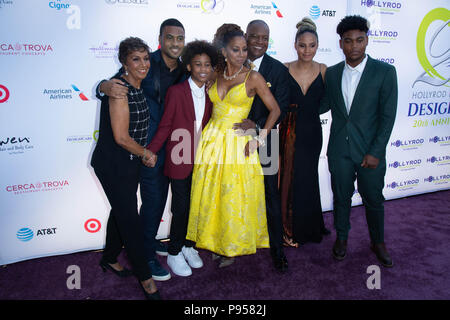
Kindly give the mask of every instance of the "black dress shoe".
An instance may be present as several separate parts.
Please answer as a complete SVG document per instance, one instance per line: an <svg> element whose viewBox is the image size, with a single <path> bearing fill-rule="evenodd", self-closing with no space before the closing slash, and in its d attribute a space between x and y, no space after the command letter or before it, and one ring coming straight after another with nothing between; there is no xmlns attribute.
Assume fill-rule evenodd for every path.
<svg viewBox="0 0 450 320"><path fill-rule="evenodd" d="M158 290L153 293L148 293L141 284L141 287L147 300L162 300L161 296L160 295L159 290Z"/></svg>
<svg viewBox="0 0 450 320"><path fill-rule="evenodd" d="M288 269L288 262L286 257L282 249L280 250L271 250L272 262L273 260L274 267L278 272L285 273Z"/></svg>
<svg viewBox="0 0 450 320"><path fill-rule="evenodd" d="M103 271L103 272L107 272L105 271L109 270L118 276L123 278L126 277L133 275L132 271L126 268L122 268L124 269L120 271L115 269L108 263L104 260L102 259L99 264Z"/></svg>
<svg viewBox="0 0 450 320"><path fill-rule="evenodd" d="M386 243L373 244L372 242L371 246L371 250L376 254L377 258L381 264L385 267L393 267L393 262L390 256L387 251L385 244Z"/></svg>
<svg viewBox="0 0 450 320"><path fill-rule="evenodd" d="M336 260L341 261L346 257L347 244L347 240L336 239L332 250L333 256Z"/></svg>

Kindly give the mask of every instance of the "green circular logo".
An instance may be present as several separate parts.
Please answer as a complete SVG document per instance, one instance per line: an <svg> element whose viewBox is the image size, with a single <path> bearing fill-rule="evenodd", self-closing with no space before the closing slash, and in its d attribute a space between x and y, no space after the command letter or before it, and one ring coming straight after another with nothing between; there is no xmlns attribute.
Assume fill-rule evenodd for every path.
<svg viewBox="0 0 450 320"><path fill-rule="evenodd" d="M449 79L447 79L438 72L435 67L448 60L447 54L450 49L448 49L442 54L438 56L432 56L435 58L441 58L441 61L434 65L429 60L427 54L427 49L425 42L426 35L430 25L434 22L440 20L445 22L442 25L433 35L431 39L431 43L428 49L428 52L431 56L431 47L437 35L446 27L450 27L450 10L443 8L437 8L432 10L425 16L418 29L416 45L418 60L426 72L418 78L413 85L418 81L422 81L434 85L445 85ZM431 78L425 79L425 73Z"/></svg>

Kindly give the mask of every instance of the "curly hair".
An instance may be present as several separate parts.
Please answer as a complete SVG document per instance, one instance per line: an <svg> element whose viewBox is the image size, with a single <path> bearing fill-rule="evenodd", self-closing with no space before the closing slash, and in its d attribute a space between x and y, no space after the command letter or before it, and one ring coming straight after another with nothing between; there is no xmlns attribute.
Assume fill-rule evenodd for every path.
<svg viewBox="0 0 450 320"><path fill-rule="evenodd" d="M137 37L129 37L120 42L119 47L118 57L119 61L124 65L129 54L135 51L146 51L150 55L151 50L147 44L141 39Z"/></svg>
<svg viewBox="0 0 450 320"><path fill-rule="evenodd" d="M213 69L217 64L218 57L216 48L208 42L203 40L194 40L196 41L189 42L184 48L181 58L183 65L186 71L187 65L191 63L192 59L197 55L206 54L210 58Z"/></svg>
<svg viewBox="0 0 450 320"><path fill-rule="evenodd" d="M369 25L368 20L358 15L353 15L351 16L347 16L342 19L338 25L336 30L342 39L342 37L344 33L350 30L359 30L365 32L363 33L367 33L369 29Z"/></svg>
<svg viewBox="0 0 450 320"><path fill-rule="evenodd" d="M218 56L216 71L221 72L226 68L226 63L225 58L222 53L222 48L225 48L232 39L237 36L241 37L245 37L243 32L239 25L233 24L224 24L218 28L214 36L213 44L216 48ZM250 67L249 63L247 61L243 66Z"/></svg>

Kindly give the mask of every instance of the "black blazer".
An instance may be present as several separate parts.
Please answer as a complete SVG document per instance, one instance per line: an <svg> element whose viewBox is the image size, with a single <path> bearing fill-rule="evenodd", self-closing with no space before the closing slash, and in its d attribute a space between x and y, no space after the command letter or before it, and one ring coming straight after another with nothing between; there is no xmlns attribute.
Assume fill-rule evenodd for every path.
<svg viewBox="0 0 450 320"><path fill-rule="evenodd" d="M278 124L288 111L289 105L289 77L290 77L288 69L284 64L266 54L265 53L258 72L263 76L267 83L281 110L281 117L277 120L276 125ZM269 111L259 96L256 95L253 102L248 118L263 128L269 115ZM271 149L271 136L269 135L266 140L266 146L259 149L263 151L270 155ZM262 164L263 168L266 165ZM265 151L264 148L268 148Z"/></svg>

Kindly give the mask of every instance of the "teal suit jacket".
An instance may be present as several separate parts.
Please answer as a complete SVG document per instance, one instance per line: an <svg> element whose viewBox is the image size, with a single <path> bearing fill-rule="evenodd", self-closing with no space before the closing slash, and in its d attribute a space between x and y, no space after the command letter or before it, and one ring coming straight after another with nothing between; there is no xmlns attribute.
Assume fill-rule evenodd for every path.
<svg viewBox="0 0 450 320"><path fill-rule="evenodd" d="M344 61L328 68L325 75L326 93L321 102L320 112L324 113L331 109L332 121L327 154L329 160L335 157L348 154L355 163L361 163L365 155L369 154L381 160L385 158L386 147L395 121L398 95L397 80L395 67L383 62L373 59L369 56L355 93L349 115L347 112L342 92L342 77L345 64Z"/></svg>

